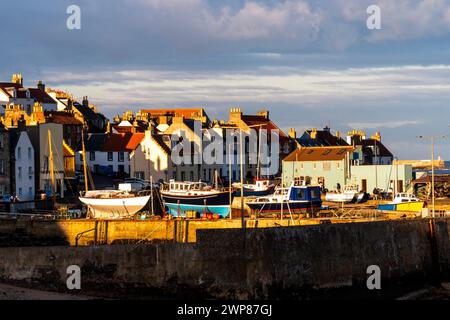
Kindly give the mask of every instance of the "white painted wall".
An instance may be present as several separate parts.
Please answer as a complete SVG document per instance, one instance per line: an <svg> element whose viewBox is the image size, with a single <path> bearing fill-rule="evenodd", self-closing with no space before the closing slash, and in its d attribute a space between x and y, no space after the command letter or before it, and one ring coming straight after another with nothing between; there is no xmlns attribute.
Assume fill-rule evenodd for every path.
<svg viewBox="0 0 450 320"><path fill-rule="evenodd" d="M113 152L113 160L111 161L108 160L108 152L99 151L95 151L95 159L91 161L90 152L87 150L86 155L87 164L90 170L94 173L94 169L95 165L107 167L107 166L111 165L115 173L119 172L119 165L124 165L124 172L128 174L130 173L130 168L129 153L124 151L124 162L118 160L119 156L118 157L119 152ZM83 163L81 151L79 151L76 157L76 166L77 170L82 171L83 169Z"/></svg>
<svg viewBox="0 0 450 320"><path fill-rule="evenodd" d="M35 172L34 149L28 136L27 132L21 132L14 153L15 151L15 193L21 201L27 201L34 200L35 194L35 186L34 182Z"/></svg>

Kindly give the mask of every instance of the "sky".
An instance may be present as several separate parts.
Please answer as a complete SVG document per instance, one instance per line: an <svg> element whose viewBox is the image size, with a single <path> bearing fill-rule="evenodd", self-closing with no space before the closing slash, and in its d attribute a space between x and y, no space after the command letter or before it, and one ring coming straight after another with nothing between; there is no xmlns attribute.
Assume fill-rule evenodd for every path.
<svg viewBox="0 0 450 320"><path fill-rule="evenodd" d="M244 113L253 113L261 109L269 109L271 118L284 130L294 127L298 132L315 127L331 126L332 131L346 132L352 129L364 129L368 136L380 130L383 142L399 159L430 159L430 141L417 136L450 135L450 0L290 0L282 1L266 0L107 0L57 1L51 0L29 1L0 1L0 36L3 44L0 50L0 81L8 81L13 73L23 73L25 84L31 86L41 79L49 86L71 92L77 98L87 95L108 118L124 111L152 107L203 107L211 119L227 119L230 107L240 107ZM67 29L67 7L77 4L81 11L81 30ZM368 17L367 8L374 4L380 8L381 30L370 30L366 24ZM436 143L436 155L450 161L450 137Z"/></svg>

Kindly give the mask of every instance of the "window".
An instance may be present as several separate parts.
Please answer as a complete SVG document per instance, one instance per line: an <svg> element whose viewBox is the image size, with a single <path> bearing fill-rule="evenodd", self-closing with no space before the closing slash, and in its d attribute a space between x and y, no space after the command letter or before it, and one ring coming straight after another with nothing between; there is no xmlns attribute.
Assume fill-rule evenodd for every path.
<svg viewBox="0 0 450 320"><path fill-rule="evenodd" d="M29 187L28 190L28 196L31 200L33 197L32 187Z"/></svg>
<svg viewBox="0 0 450 320"><path fill-rule="evenodd" d="M313 169L316 170L316 163L313 164Z"/></svg>
<svg viewBox="0 0 450 320"><path fill-rule="evenodd" d="M2 159L0 159L0 174L4 174L4 160Z"/></svg>
<svg viewBox="0 0 450 320"><path fill-rule="evenodd" d="M181 172L181 181L185 181L185 172Z"/></svg>
<svg viewBox="0 0 450 320"><path fill-rule="evenodd" d="M301 188L298 188L297 191L297 200L301 200L305 198L305 189Z"/></svg>
<svg viewBox="0 0 450 320"><path fill-rule="evenodd" d="M82 153L80 153L79 158L80 161L83 161L83 157Z"/></svg>
<svg viewBox="0 0 450 320"><path fill-rule="evenodd" d="M22 177L22 167L18 167L18 178L21 179Z"/></svg>
<svg viewBox="0 0 450 320"><path fill-rule="evenodd" d="M124 160L124 152L118 152L118 160L119 162L123 162Z"/></svg>
<svg viewBox="0 0 450 320"><path fill-rule="evenodd" d="M28 152L28 159L31 160L32 156L32 152L31 147L28 147L27 154Z"/></svg>
<svg viewBox="0 0 450 320"><path fill-rule="evenodd" d="M142 171L136 171L135 174L135 178L144 180L145 178L144 172Z"/></svg>
<svg viewBox="0 0 450 320"><path fill-rule="evenodd" d="M108 173L111 174L113 173L113 165L108 165Z"/></svg>
<svg viewBox="0 0 450 320"><path fill-rule="evenodd" d="M107 160L109 161L113 161L113 152L108 152L107 156Z"/></svg>
<svg viewBox="0 0 450 320"><path fill-rule="evenodd" d="M95 152L92 152L92 150L89 154L89 160L91 161L95 161Z"/></svg>
<svg viewBox="0 0 450 320"><path fill-rule="evenodd" d="M29 165L28 170L29 179L32 179L33 171L31 165L30 167Z"/></svg>
<svg viewBox="0 0 450 320"><path fill-rule="evenodd" d="M20 161L21 157L21 147L18 147L17 156L17 157Z"/></svg>

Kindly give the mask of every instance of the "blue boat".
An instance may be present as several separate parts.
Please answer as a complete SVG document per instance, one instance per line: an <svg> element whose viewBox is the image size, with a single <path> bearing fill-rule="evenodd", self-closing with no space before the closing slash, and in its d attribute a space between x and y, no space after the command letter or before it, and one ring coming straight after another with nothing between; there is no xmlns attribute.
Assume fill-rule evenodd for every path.
<svg viewBox="0 0 450 320"><path fill-rule="evenodd" d="M211 215L218 215L221 217L226 217L230 212L230 195L228 190L215 189L203 182L178 182L171 180L168 185L168 189L160 191L164 204L167 209L168 213L175 217L186 217L188 212L196 212L198 216Z"/></svg>
<svg viewBox="0 0 450 320"><path fill-rule="evenodd" d="M289 187L276 188L275 193L270 196L260 197L253 199L249 199L246 203L254 212L261 213L273 213L277 214L284 213L288 214L311 213L319 211L322 204L320 186L298 186L293 184Z"/></svg>

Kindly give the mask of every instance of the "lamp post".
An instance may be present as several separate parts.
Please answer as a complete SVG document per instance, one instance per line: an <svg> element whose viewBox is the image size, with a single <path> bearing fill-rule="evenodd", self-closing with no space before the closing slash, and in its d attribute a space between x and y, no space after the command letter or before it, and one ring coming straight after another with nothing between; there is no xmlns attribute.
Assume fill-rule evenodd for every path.
<svg viewBox="0 0 450 320"><path fill-rule="evenodd" d="M447 138L446 134L441 136L418 136L419 139L426 139L431 141L431 176L432 174L431 183L431 187L432 207L432 214L433 220L435 217L435 198L434 187L435 183L434 174L434 151L435 141L439 139L445 139Z"/></svg>

